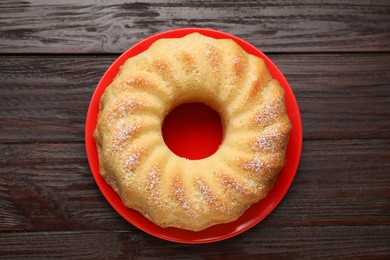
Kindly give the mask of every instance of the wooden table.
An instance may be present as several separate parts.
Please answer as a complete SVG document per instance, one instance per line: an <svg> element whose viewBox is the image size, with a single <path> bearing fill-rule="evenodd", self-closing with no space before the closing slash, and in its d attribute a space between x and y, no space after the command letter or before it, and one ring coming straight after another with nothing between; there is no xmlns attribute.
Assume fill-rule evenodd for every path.
<svg viewBox="0 0 390 260"><path fill-rule="evenodd" d="M93 1L37 1L0 1L0 258L8 259L21 258L139 258L167 257L182 258L208 258L315 257L343 257L390 258L390 24L390 1L329 1L207 1L159 0L151 2L109 1L95 5ZM280 205L263 221L245 233L222 242L200 245L188 245L169 242L153 237L134 227L117 214L104 198L94 182L86 158L84 142L84 123L90 98L100 78L111 63L125 50L142 39L158 32L181 27L208 27L237 35L265 52L281 70L289 81L299 103L303 122L304 138L301 162L293 185Z"/></svg>

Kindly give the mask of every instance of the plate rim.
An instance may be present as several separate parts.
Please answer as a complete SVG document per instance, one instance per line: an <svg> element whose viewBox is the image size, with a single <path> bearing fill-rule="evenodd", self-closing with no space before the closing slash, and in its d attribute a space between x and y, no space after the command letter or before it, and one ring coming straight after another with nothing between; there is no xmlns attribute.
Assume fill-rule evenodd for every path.
<svg viewBox="0 0 390 260"><path fill-rule="evenodd" d="M302 122L299 107L294 94L289 83L277 66L261 51L253 45L238 37L228 33L217 30L205 28L190 27L168 30L152 35L140 41L129 48L118 57L109 67L102 76L94 90L88 108L85 125L85 145L88 162L91 172L96 183L104 197L115 210L120 215L137 228L151 235L168 241L189 244L200 244L221 241L238 235L250 229L259 223L273 211L280 203L285 196L290 187L298 169L302 150ZM219 224L197 232L173 228L160 228L137 211L132 209L125 208L135 216L130 217L115 203L119 197L103 179L100 174L98 167L98 161L95 142L93 138L93 133L96 126L97 113L96 102L99 103L100 97L113 78L111 75L116 75L120 66L130 57L137 55L145 50L155 41L161 38L179 38L194 32L197 32L210 37L218 39L232 39L237 43L247 52L263 59L267 66L273 77L277 74L279 83L283 88L285 92L286 104L293 111L287 112L293 127L287 149L286 153L293 149L294 151L292 162L287 161L286 165L279 174L276 182L280 181L280 174L285 171L287 164L289 164L290 172L284 179L283 189L280 193L276 194L276 199L272 203L262 210L263 214L257 218L250 218L251 222L241 228L228 232L224 235L199 237L200 233L208 234L207 230L213 229L217 226L229 226L239 222L247 212L261 202L266 200L275 189L275 184L265 199L254 204L238 219L232 222L223 224ZM150 229L134 220L136 215L145 219L148 224L168 232L154 232ZM196 233L196 238L188 238L192 233ZM176 237L171 235L173 234L180 234ZM292 143L295 144L291 149ZM114 199L115 194L118 198Z"/></svg>

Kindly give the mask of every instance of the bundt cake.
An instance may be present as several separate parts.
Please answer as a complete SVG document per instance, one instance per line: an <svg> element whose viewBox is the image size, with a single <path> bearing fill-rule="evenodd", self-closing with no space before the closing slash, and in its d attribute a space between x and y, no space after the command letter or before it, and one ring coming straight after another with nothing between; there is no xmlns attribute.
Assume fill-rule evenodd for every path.
<svg viewBox="0 0 390 260"><path fill-rule="evenodd" d="M137 210L157 225L163 227L173 227L195 231L199 231L216 224L231 222L237 219L253 204L264 198L271 189L276 178L286 162L286 147L288 142L291 126L284 103L284 91L277 81L272 78L263 60L247 53L231 39L216 39L204 36L198 33L193 33L181 38L157 40L145 51L127 60L120 69L119 73L101 97L97 124L94 134L98 153L100 173L105 180L118 194L126 207ZM219 112L223 125L223 140L218 150L211 156L198 160L191 160L177 156L164 143L161 128L165 116L178 105L190 102L203 102Z"/></svg>

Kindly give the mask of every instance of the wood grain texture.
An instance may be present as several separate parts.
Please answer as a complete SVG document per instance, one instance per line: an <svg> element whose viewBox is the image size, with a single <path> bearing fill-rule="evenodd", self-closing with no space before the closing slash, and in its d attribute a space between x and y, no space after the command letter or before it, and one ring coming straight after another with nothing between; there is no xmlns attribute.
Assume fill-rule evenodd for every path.
<svg viewBox="0 0 390 260"><path fill-rule="evenodd" d="M323 1L252 1L248 0L238 1L187 1L183 0L171 1L162 0L150 1L99 1L99 5L93 0L77 1L55 1L40 0L36 1L2 1L0 8L0 53L120 53L144 38L159 32L175 28L192 27L203 27L221 30L239 36L266 52L304 52L375 51L390 51L390 2L385 0L377 1L364 0L357 2L344 0L340 1L327 0Z"/></svg>
<svg viewBox="0 0 390 260"><path fill-rule="evenodd" d="M1 142L10 140L15 142L26 141L79 141L83 140L86 113L88 109L89 101L98 82L110 64L117 57L70 57L63 56L59 57L3 57L0 61L0 110L5 109L1 112L0 127Z"/></svg>
<svg viewBox="0 0 390 260"><path fill-rule="evenodd" d="M1 166L0 171L0 230L28 230L32 231L63 230L137 230L133 226L122 219L106 202L95 183L89 169L84 150L84 145L79 143L47 144L14 144L0 145ZM265 227L367 225L390 225L390 196L388 172L390 165L390 140L364 140L355 139L342 141L328 140L305 140L300 166L292 186L283 201L274 212L259 224L259 228Z"/></svg>
<svg viewBox="0 0 390 260"><path fill-rule="evenodd" d="M390 66L390 55L369 54L349 55L340 54L334 55L277 55L269 55L288 79L297 99L301 112L305 139L362 138L389 138L390 118L390 74L388 70ZM105 71L117 56L3 56L0 60L0 141L4 143L17 142L48 142L83 141L85 120L89 101L96 86Z"/></svg>
<svg viewBox="0 0 390 260"><path fill-rule="evenodd" d="M367 226L354 227L343 226L339 227L291 227L279 228L265 227L252 229L243 235L222 242L195 246L172 243L154 238L143 233L124 231L84 231L62 232L18 232L0 233L0 254L7 259L40 259L44 258L89 259L121 259L125 258L136 259L172 258L189 259L235 259L239 258L252 259L260 259L272 257L287 258L352 258L357 257L370 259L377 258L386 258L390 253L390 227L377 227Z"/></svg>
<svg viewBox="0 0 390 260"><path fill-rule="evenodd" d="M96 1L0 0L0 259L162 259L258 259L279 258L286 259L339 258L390 259L390 254L390 29L390 1L315 0L213 1L162 0L146 1ZM150 236L124 220L106 201L96 185L89 169L84 146L84 124L89 101L98 82L111 63L124 51L144 38L162 31L185 27L201 27L222 30L242 38L268 54L288 79L299 103L303 122L304 138L301 161L294 181L285 198L267 218L243 234L221 242L203 245L187 245L172 243Z"/></svg>

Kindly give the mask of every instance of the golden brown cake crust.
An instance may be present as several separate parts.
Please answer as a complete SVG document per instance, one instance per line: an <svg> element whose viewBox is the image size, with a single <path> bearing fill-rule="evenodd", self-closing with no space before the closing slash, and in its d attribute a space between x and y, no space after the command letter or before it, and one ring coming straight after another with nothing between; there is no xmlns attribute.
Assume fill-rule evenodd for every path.
<svg viewBox="0 0 390 260"><path fill-rule="evenodd" d="M98 151L100 172L106 181L120 196L125 206L139 211L156 224L162 227L175 227L189 230L198 231L216 224L231 222L240 217L246 209L266 196L272 187L273 183L286 161L286 148L291 127L289 119L286 113L283 90L277 81L272 79L262 59L246 53L232 40L218 40L204 36L197 32L178 39L159 39L147 51L127 60L121 68L116 78L106 90L101 99L97 126L94 135ZM199 160L190 160L179 157L169 150L163 140L161 129L164 118L177 105L189 102L204 102L220 113L224 128L224 137L218 151L209 157Z"/></svg>

